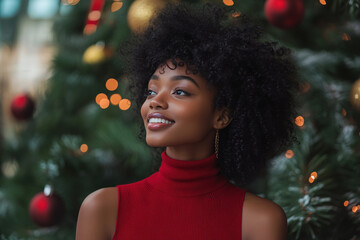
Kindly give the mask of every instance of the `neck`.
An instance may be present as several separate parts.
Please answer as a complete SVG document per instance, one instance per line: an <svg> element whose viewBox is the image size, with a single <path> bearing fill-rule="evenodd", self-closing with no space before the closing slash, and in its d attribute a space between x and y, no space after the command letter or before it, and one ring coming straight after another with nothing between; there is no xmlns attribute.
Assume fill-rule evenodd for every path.
<svg viewBox="0 0 360 240"><path fill-rule="evenodd" d="M206 158L213 154L215 151L214 143L215 139L215 135L214 134L210 134L210 135L206 137L205 141L201 141L201 144L194 143L185 145L169 146L166 147L166 155L174 159L181 160L192 161Z"/></svg>

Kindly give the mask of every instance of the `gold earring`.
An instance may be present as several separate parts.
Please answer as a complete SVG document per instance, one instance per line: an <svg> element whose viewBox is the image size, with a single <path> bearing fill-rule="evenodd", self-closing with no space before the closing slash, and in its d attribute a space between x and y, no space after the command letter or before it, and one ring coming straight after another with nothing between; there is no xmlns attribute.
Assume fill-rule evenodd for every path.
<svg viewBox="0 0 360 240"><path fill-rule="evenodd" d="M216 132L215 141L215 150L216 158L218 158L218 152L219 138L219 131L217 128Z"/></svg>

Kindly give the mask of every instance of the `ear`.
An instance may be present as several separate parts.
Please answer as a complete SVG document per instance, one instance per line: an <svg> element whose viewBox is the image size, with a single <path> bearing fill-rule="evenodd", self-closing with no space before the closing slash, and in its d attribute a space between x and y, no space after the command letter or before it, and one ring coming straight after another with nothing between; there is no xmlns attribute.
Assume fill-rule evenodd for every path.
<svg viewBox="0 0 360 240"><path fill-rule="evenodd" d="M225 108L224 108L220 110L216 110L215 115L213 127L216 129L222 129L228 126L232 120L229 116L230 114L230 113L229 109Z"/></svg>

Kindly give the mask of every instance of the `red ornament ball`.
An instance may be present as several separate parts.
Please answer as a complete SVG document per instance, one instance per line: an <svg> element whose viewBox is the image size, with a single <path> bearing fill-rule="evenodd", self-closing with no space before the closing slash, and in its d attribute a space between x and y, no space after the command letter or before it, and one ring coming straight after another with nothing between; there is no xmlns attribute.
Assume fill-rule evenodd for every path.
<svg viewBox="0 0 360 240"><path fill-rule="evenodd" d="M48 196L42 192L35 195L32 199L29 206L29 213L31 218L38 226L43 227L48 227L53 226L61 222L64 216L65 205L61 197L55 193L52 193Z"/></svg>
<svg viewBox="0 0 360 240"><path fill-rule="evenodd" d="M268 21L273 25L280 28L286 29L294 27L300 23L303 20L305 11L303 0L267 0L265 4L265 10L264 8L265 15Z"/></svg>
<svg viewBox="0 0 360 240"><path fill-rule="evenodd" d="M35 108L35 103L32 99L28 94L21 94L19 95L18 95L12 100L11 105L11 112L14 118L20 121L30 119L33 115Z"/></svg>

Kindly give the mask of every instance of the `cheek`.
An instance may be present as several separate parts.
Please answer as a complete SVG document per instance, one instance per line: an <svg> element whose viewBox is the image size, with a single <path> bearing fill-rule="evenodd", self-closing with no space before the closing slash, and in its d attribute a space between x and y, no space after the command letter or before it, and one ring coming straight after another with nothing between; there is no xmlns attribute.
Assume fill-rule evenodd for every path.
<svg viewBox="0 0 360 240"><path fill-rule="evenodd" d="M141 115L143 119L145 119L147 114L148 106L147 101L145 101L142 106L140 110Z"/></svg>
<svg viewBox="0 0 360 240"><path fill-rule="evenodd" d="M209 105L204 103L199 102L201 103L195 103L187 105L183 107L179 108L179 116L183 116L179 118L181 118L183 123L188 124L189 127L192 126L200 128L208 128L209 124L213 123L212 122L212 113Z"/></svg>

